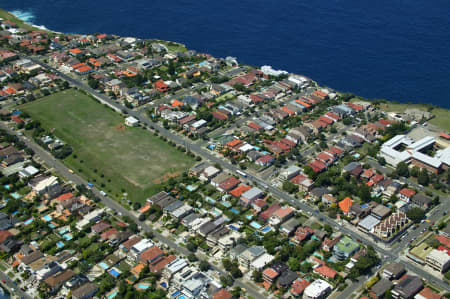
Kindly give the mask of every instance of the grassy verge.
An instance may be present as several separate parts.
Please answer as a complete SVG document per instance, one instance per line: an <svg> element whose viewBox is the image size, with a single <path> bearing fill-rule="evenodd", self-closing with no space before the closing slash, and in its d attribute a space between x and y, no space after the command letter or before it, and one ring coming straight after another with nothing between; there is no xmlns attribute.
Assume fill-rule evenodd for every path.
<svg viewBox="0 0 450 299"><path fill-rule="evenodd" d="M0 18L11 21L17 24L18 27L29 30L43 30L27 23L21 20L9 12L3 9L0 9ZM45 30L49 32L51 31Z"/></svg>

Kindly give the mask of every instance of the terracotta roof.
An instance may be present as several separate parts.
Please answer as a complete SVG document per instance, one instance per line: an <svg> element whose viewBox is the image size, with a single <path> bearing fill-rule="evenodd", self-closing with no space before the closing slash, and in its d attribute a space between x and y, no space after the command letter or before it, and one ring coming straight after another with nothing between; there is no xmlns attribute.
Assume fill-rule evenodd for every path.
<svg viewBox="0 0 450 299"><path fill-rule="evenodd" d="M339 207L344 213L348 213L353 202L352 201L350 197L346 197L346 198L338 203Z"/></svg>
<svg viewBox="0 0 450 299"><path fill-rule="evenodd" d="M425 288L419 292L419 296L420 294L423 298L430 299L441 299L442 297L442 296L434 292L429 288Z"/></svg>
<svg viewBox="0 0 450 299"><path fill-rule="evenodd" d="M9 231L5 230L1 230L3 231L0 231L0 244L4 242L8 237L12 236L12 235Z"/></svg>
<svg viewBox="0 0 450 299"><path fill-rule="evenodd" d="M140 259L144 261L152 261L159 256L164 254L164 252L157 246L155 246L150 248L145 251L140 255Z"/></svg>
<svg viewBox="0 0 450 299"><path fill-rule="evenodd" d="M413 190L406 188L402 188L404 189L400 190L400 194L401 194L409 198L411 198L416 192Z"/></svg>
<svg viewBox="0 0 450 299"><path fill-rule="evenodd" d="M239 197L244 193L249 190L251 189L251 187L246 185L241 185L237 187L236 188L229 192L232 196Z"/></svg>
<svg viewBox="0 0 450 299"><path fill-rule="evenodd" d="M170 255L166 257L164 257L161 259L159 259L150 265L150 271L154 273L161 271L164 268L170 263L176 259L176 256L174 255Z"/></svg>
<svg viewBox="0 0 450 299"><path fill-rule="evenodd" d="M437 240L442 244L447 247L450 248L450 238L447 237L442 235L440 235L435 237L436 239Z"/></svg>
<svg viewBox="0 0 450 299"><path fill-rule="evenodd" d="M232 294L228 291L226 289L222 289L218 291L213 295L212 299L230 299L232 298Z"/></svg>
<svg viewBox="0 0 450 299"><path fill-rule="evenodd" d="M337 273L336 271L332 269L325 265L324 265L317 267L313 270L323 276L324 276L328 278L332 278L333 279Z"/></svg>
<svg viewBox="0 0 450 299"><path fill-rule="evenodd" d="M57 197L56 200L61 202L72 198L73 196L73 194L71 193L66 193L64 194L63 194Z"/></svg>
<svg viewBox="0 0 450 299"><path fill-rule="evenodd" d="M272 279L275 279L279 274L278 272L271 268L268 268L263 271L263 275L268 277Z"/></svg>

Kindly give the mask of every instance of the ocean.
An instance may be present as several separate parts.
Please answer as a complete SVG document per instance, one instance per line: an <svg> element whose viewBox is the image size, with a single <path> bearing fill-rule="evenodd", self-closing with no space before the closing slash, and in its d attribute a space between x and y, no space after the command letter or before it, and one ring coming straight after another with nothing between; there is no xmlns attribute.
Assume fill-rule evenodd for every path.
<svg viewBox="0 0 450 299"><path fill-rule="evenodd" d="M258 66L271 65L275 68L305 75L326 86L372 99L384 99L415 103L430 103L450 109L450 0L421 1L417 0L378 1L332 0L325 1L287 0L224 0L220 1L186 0L121 1L117 0L78 1L58 0L0 0L0 6L37 25L42 25L52 30L69 33L112 33L122 35L178 41L195 50L209 53L217 57L234 56L242 63Z"/></svg>

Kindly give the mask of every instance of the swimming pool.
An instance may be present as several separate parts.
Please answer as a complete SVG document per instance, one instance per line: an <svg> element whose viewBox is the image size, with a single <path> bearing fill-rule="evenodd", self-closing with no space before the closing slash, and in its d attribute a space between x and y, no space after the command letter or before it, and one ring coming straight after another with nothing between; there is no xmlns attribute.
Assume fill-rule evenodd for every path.
<svg viewBox="0 0 450 299"><path fill-rule="evenodd" d="M182 295L177 298L178 299L185 299L187 298L183 295Z"/></svg>
<svg viewBox="0 0 450 299"><path fill-rule="evenodd" d="M31 218L29 219L25 221L24 220L24 225L28 225L34 221L34 220L35 219Z"/></svg>
<svg viewBox="0 0 450 299"><path fill-rule="evenodd" d="M253 217L253 215L249 215L245 216L247 218L245 219L251 220Z"/></svg>
<svg viewBox="0 0 450 299"><path fill-rule="evenodd" d="M235 214L239 214L240 213L237 209L233 208L232 208L229 210Z"/></svg>
<svg viewBox="0 0 450 299"><path fill-rule="evenodd" d="M21 197L21 195L16 192L14 192L10 194L13 198L18 199L22 198Z"/></svg>
<svg viewBox="0 0 450 299"><path fill-rule="evenodd" d="M59 234L62 235L68 232L69 231L71 230L67 227L63 227L65 228L61 228L59 231Z"/></svg>
<svg viewBox="0 0 450 299"><path fill-rule="evenodd" d="M176 297L182 292L179 291L174 292L171 296L172 297Z"/></svg>
<svg viewBox="0 0 450 299"><path fill-rule="evenodd" d="M254 221L253 220L250 224L250 226L256 229L259 229L263 226L258 223Z"/></svg>
<svg viewBox="0 0 450 299"><path fill-rule="evenodd" d="M228 202L222 202L221 204L225 207L227 208L231 207L231 204Z"/></svg>
<svg viewBox="0 0 450 299"><path fill-rule="evenodd" d="M145 290L149 288L150 286L149 284L139 283L141 284L137 284L137 286L140 290L141 289Z"/></svg>
<svg viewBox="0 0 450 299"><path fill-rule="evenodd" d="M63 238L67 241L73 240L71 239L73 238L72 234L68 233L64 235L63 234Z"/></svg>
<svg viewBox="0 0 450 299"><path fill-rule="evenodd" d="M267 233L271 231L273 229L269 226L266 226L262 228L261 231L263 233Z"/></svg>
<svg viewBox="0 0 450 299"><path fill-rule="evenodd" d="M64 247L65 245L62 241L58 241L56 244L57 247L60 248Z"/></svg>
<svg viewBox="0 0 450 299"><path fill-rule="evenodd" d="M56 228L56 225L52 223L51 223L47 225L49 226L49 227L53 229Z"/></svg>
<svg viewBox="0 0 450 299"><path fill-rule="evenodd" d="M118 277L121 273L117 270L114 268L109 270L108 269L108 273L109 273L115 277Z"/></svg>
<svg viewBox="0 0 450 299"><path fill-rule="evenodd" d="M52 218L50 215L46 215L42 217L43 220L47 222L49 222L53 219Z"/></svg>
<svg viewBox="0 0 450 299"><path fill-rule="evenodd" d="M111 299L116 297L118 293L118 291L114 291L109 294L107 296L108 299Z"/></svg>
<svg viewBox="0 0 450 299"><path fill-rule="evenodd" d="M12 187L8 184L9 185L4 185L4 188L8 190Z"/></svg>
<svg viewBox="0 0 450 299"><path fill-rule="evenodd" d="M100 262L98 265L105 270L106 270L110 267L104 262Z"/></svg>

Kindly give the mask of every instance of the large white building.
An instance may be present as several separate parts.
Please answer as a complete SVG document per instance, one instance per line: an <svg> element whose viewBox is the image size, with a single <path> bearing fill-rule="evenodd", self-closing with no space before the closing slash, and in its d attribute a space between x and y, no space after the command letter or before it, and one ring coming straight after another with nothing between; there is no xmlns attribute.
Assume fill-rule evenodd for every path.
<svg viewBox="0 0 450 299"><path fill-rule="evenodd" d="M426 256L426 261L427 265L436 270L442 273L446 272L450 265L450 256L448 255L446 251L442 251L434 249Z"/></svg>
<svg viewBox="0 0 450 299"><path fill-rule="evenodd" d="M305 288L303 295L303 299L317 299L326 298L327 295L331 292L332 288L332 287L328 282L318 279L320 280L315 280L315 281Z"/></svg>
<svg viewBox="0 0 450 299"><path fill-rule="evenodd" d="M436 151L436 153L433 157L423 152L428 149L433 148L436 142L435 138L431 136L424 137L416 141L406 135L397 135L383 144L380 151L380 156L385 158L386 162L396 167L400 162L410 163L433 172L437 172L441 169L447 169L450 165L450 147Z"/></svg>

